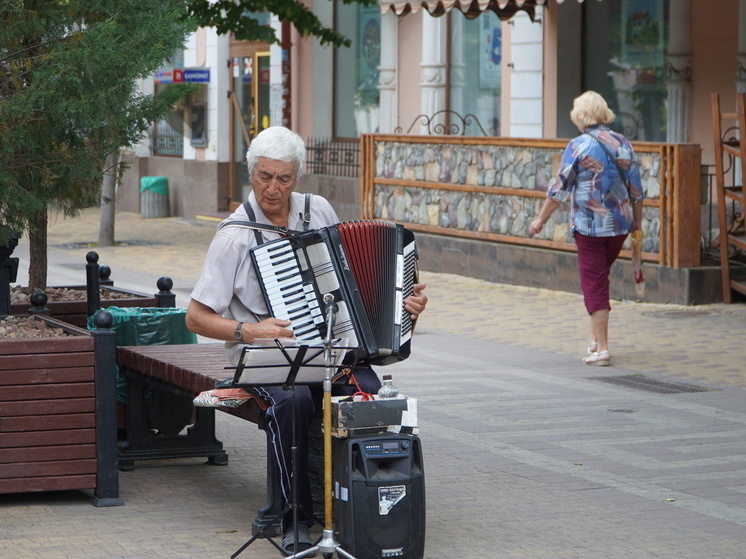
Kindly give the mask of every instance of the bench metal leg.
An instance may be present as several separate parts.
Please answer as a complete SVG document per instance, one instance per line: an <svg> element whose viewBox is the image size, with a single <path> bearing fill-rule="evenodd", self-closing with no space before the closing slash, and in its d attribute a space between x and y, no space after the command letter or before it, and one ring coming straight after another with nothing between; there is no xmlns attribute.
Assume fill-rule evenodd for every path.
<svg viewBox="0 0 746 559"><path fill-rule="evenodd" d="M118 450L119 469L123 471L133 471L135 460L196 457L207 457L210 464L227 465L228 457L221 441L215 438L215 410L211 408L194 407L191 397L180 395L141 378L137 374L125 369L123 373L127 380L128 390L126 443L120 446ZM180 432L190 423L186 433Z"/></svg>
<svg viewBox="0 0 746 559"><path fill-rule="evenodd" d="M267 444L266 463L267 461L266 500L265 505L259 509L257 517L252 524L252 535L255 536L261 532L270 537L274 537L280 535L280 525L281 519L277 518L283 509L281 499L281 493L280 482L276 470L275 462L272 457L272 448L269 437L267 435ZM262 429L262 423L258 426Z"/></svg>

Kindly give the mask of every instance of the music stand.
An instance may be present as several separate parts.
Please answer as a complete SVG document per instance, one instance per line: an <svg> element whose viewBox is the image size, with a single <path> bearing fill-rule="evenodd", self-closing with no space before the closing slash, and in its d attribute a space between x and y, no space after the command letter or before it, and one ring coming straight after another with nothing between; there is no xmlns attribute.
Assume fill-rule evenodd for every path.
<svg viewBox="0 0 746 559"><path fill-rule="evenodd" d="M253 388L261 386L282 386L291 393L291 446L290 455L292 474L291 501L276 515L230 557L234 559L256 540L262 538L266 539L284 555L285 551L266 533L272 526L289 512L293 511L293 519L295 547L297 550L299 537L298 528L298 509L303 507L298 503L297 492L298 473L297 462L295 392L296 384L317 384L323 381L323 369L326 365L323 346L314 347L302 344L290 339L284 340L254 340L262 345L244 347L235 372L231 386L245 388ZM320 523L311 510L304 513L314 521Z"/></svg>
<svg viewBox="0 0 746 559"><path fill-rule="evenodd" d="M292 473L291 502L265 525L230 557L234 559L256 540L262 538L269 540L284 556L286 552L265 532L289 512L293 511L294 534L295 548L297 549L299 537L298 526L298 510L303 507L297 501L297 464L295 388L297 384L321 384L325 377L325 369L329 366L334 367L337 360L337 355L327 354L327 346L309 346L290 339L276 339L272 340L254 340L265 345L244 347L232 383L232 387L252 388L262 386L282 386L291 392L291 465ZM321 524L312 511L304 511L310 519ZM339 340L330 341L330 346L336 346ZM330 366L326 360L332 361Z"/></svg>

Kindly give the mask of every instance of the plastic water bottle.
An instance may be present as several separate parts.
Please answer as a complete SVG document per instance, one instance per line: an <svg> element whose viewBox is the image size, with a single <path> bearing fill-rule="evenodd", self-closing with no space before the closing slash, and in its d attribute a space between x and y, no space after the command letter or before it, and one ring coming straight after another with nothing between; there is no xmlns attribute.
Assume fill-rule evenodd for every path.
<svg viewBox="0 0 746 559"><path fill-rule="evenodd" d="M382 385L379 390L378 393L379 398L384 399L391 399L396 398L399 392L398 388L393 385L392 376L390 375L384 375L382 378Z"/></svg>

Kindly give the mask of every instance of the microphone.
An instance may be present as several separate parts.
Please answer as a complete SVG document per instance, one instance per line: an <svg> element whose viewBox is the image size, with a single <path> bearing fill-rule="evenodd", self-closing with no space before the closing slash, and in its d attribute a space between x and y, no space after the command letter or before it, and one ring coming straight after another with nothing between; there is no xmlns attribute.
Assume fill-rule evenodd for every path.
<svg viewBox="0 0 746 559"><path fill-rule="evenodd" d="M330 293L326 293L323 297L323 300L326 306L325 308L328 316L331 313L337 313L339 309L338 305L334 299L334 295Z"/></svg>
<svg viewBox="0 0 746 559"><path fill-rule="evenodd" d="M327 332L325 338L324 343L327 344L331 343L333 329L335 320L335 316L339 309L338 304L335 302L333 294L329 293L323 294L323 300L325 304Z"/></svg>

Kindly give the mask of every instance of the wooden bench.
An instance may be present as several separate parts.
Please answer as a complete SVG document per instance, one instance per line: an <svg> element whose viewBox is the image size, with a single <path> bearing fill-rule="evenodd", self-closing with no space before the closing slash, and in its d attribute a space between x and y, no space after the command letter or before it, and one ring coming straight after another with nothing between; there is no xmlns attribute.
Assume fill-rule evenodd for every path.
<svg viewBox="0 0 746 559"><path fill-rule="evenodd" d="M215 409L219 410L256 424L261 428L265 406L261 399L254 397L238 408L210 408L193 406L193 398L201 392L214 388L215 382L232 377L235 371L225 368L230 366L223 343L207 344L135 346L118 347L117 354L120 369L128 384L127 435L126 442L119 447L119 469L124 471L134 469L134 460L197 457L207 457L208 463L222 465L227 464L228 457L222 443L215 436ZM252 531L255 535L263 528L268 535L276 535L278 526L268 526L281 511L279 483L276 478L274 463L268 450L267 455L267 500L252 525Z"/></svg>

